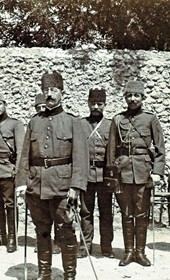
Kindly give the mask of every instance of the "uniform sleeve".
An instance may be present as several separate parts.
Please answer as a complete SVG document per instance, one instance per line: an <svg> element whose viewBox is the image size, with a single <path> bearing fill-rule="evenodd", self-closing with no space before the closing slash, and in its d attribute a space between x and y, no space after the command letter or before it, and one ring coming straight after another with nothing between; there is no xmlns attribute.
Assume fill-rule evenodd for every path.
<svg viewBox="0 0 170 280"><path fill-rule="evenodd" d="M116 125L115 116L112 120L109 133L108 145L107 146L106 159L107 165L111 165L113 164L115 160L116 149L117 143L116 145L117 140L116 137L117 133L117 129Z"/></svg>
<svg viewBox="0 0 170 280"><path fill-rule="evenodd" d="M21 121L17 121L17 123L14 129L15 146L16 152L16 163L15 167L16 173L17 173L21 155L23 144L25 133L25 131L23 123Z"/></svg>
<svg viewBox="0 0 170 280"><path fill-rule="evenodd" d="M75 188L81 189L82 190L86 190L88 174L88 160L87 143L82 126L80 119L73 119L73 134L72 153L72 178L70 187Z"/></svg>
<svg viewBox="0 0 170 280"><path fill-rule="evenodd" d="M155 148L155 152L153 170L153 174L157 174L161 176L165 175L164 174L165 164L165 148L163 132L159 121L155 115L154 117L151 124L152 134L153 140L153 144Z"/></svg>
<svg viewBox="0 0 170 280"><path fill-rule="evenodd" d="M16 176L16 187L24 185L26 185L26 180L27 174L29 170L29 160L30 142L30 133L31 129L30 126L30 122L27 127L27 128L24 139L23 143L22 150L19 163L18 166L18 168Z"/></svg>

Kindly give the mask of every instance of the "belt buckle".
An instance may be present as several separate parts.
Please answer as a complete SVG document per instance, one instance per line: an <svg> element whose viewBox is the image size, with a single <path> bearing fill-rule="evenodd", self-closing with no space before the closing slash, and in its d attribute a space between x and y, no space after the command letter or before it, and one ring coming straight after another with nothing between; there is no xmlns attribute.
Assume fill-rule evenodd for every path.
<svg viewBox="0 0 170 280"><path fill-rule="evenodd" d="M46 169L50 167L49 162L50 162L49 159L45 158L44 161L44 165Z"/></svg>
<svg viewBox="0 0 170 280"><path fill-rule="evenodd" d="M96 167L96 163L98 160L97 159L93 159L92 162L92 166L95 167Z"/></svg>

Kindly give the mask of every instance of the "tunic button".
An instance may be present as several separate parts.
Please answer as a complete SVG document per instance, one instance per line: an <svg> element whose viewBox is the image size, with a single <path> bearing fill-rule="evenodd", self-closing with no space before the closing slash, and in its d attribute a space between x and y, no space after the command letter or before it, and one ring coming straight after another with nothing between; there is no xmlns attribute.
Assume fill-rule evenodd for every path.
<svg viewBox="0 0 170 280"><path fill-rule="evenodd" d="M52 119L52 117L49 117L50 122Z"/></svg>
<svg viewBox="0 0 170 280"><path fill-rule="evenodd" d="M49 138L49 136L46 136L47 141Z"/></svg>
<svg viewBox="0 0 170 280"><path fill-rule="evenodd" d="M48 145L45 145L44 148L47 149L48 147Z"/></svg>
<svg viewBox="0 0 170 280"><path fill-rule="evenodd" d="M50 127L47 127L47 130L50 130Z"/></svg>

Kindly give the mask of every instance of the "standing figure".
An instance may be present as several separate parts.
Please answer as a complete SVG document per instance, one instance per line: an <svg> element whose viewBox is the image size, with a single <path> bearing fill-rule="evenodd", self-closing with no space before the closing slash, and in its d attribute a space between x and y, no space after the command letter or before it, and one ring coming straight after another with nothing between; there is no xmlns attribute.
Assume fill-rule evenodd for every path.
<svg viewBox="0 0 170 280"><path fill-rule="evenodd" d="M35 96L35 109L37 113L38 114L42 114L40 113L45 112L46 108L46 102L45 98L42 93L40 93ZM60 249L58 245L57 244L57 234L59 231L55 225L54 223L54 242L52 242L52 250L53 254L59 254L61 250ZM37 251L37 245L34 250L35 254Z"/></svg>
<svg viewBox="0 0 170 280"><path fill-rule="evenodd" d="M16 172L17 172L25 133L23 123L16 119L9 117L6 110L6 100L4 96L0 93L0 246L4 245L7 246L7 252L10 253L16 251L17 247L16 233L17 229L17 208L15 196L15 184L14 184ZM8 234L6 228L6 224L8 229Z"/></svg>
<svg viewBox="0 0 170 280"><path fill-rule="evenodd" d="M125 254L119 264L121 266L125 266L134 261L135 261L143 266L150 266L151 264L145 254L145 250L147 233L147 228L149 220L151 188L159 181L164 174L165 156L164 142L163 133L159 122L155 114L142 109L142 102L145 98L144 87L144 83L141 81L131 81L127 83L124 94L126 102L128 106L127 110L113 117L113 118L110 130L107 155L107 165L118 165L120 172L120 181L122 192L116 194L116 197L121 210L122 218L122 224L125 250ZM150 152L153 145L154 153Z"/></svg>
<svg viewBox="0 0 170 280"><path fill-rule="evenodd" d="M41 94L37 94L35 97L35 109L37 113L40 113L45 111L46 109L46 101L43 95L44 94L39 93Z"/></svg>
<svg viewBox="0 0 170 280"><path fill-rule="evenodd" d="M46 112L35 115L30 121L27 128L21 159L19 172L17 178L17 186L27 185L26 194L26 199L35 228L37 240L37 245L38 265L39 273L38 280L51 280L51 274L52 255L51 232L53 221L59 230L59 234L62 259L65 280L75 280L76 274L77 252L77 241L73 221L73 216L70 211L70 205L73 205L79 195L80 190L86 190L87 179L86 154L83 133L79 120L70 114L65 113L61 105L61 99L63 87L63 80L61 74L57 72L43 74L41 81L43 94L46 100Z"/></svg>
<svg viewBox="0 0 170 280"><path fill-rule="evenodd" d="M82 119L82 124L88 144L89 170L87 190L86 192L82 192L80 197L81 201L81 208L80 212L81 218L81 225L82 229L87 245L90 254L92 251L92 243L94 235L94 212L96 196L97 196L98 207L99 211L99 220L100 242L102 254L107 257L114 258L114 253L112 252L113 228L112 205L112 193L107 192L106 188L104 187L103 180L103 169L106 163L106 148L108 141L109 132L111 121L107 119L103 116L103 112L106 104L106 93L104 89L93 88L89 92L88 104L90 111L90 116ZM82 238L80 241L80 246L78 256L80 258L86 257L87 253Z"/></svg>

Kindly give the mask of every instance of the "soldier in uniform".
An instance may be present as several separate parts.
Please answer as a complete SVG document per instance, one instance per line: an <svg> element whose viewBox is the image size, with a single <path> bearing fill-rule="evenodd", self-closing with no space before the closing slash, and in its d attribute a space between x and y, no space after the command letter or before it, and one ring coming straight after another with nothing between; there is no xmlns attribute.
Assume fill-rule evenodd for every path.
<svg viewBox="0 0 170 280"><path fill-rule="evenodd" d="M40 113L45 111L46 109L46 102L44 97L43 94L39 93L41 94L37 94L35 98L35 108L37 113Z"/></svg>
<svg viewBox="0 0 170 280"><path fill-rule="evenodd" d="M87 190L86 192L81 193L81 207L80 211L81 219L81 225L82 229L87 245L90 254L92 251L92 244L94 233L94 217L95 199L97 194L97 198L99 213L99 217L100 225L99 223L100 233L100 242L102 254L107 257L114 258L114 253L112 252L113 228L112 205L112 193L107 192L104 186L103 181L103 170L105 163L106 147L108 142L108 138L111 121L107 119L103 116L103 112L106 104L106 93L104 89L95 88L91 88L89 92L88 103L90 111L90 116L82 119L82 124L85 134L85 136L88 142L89 170ZM78 254L79 259L87 256L86 250L82 240L80 240L80 246Z"/></svg>
<svg viewBox="0 0 170 280"><path fill-rule="evenodd" d="M83 133L80 121L72 115L64 112L61 103L61 99L63 87L63 80L61 74L57 72L43 74L42 79L42 91L46 101L47 110L43 113L35 115L29 122L27 129L21 157L20 167L17 178L17 186L22 186L27 185L26 194L26 199L36 231L37 241L38 266L39 272L38 280L51 280L51 274L52 253L51 238L51 230L53 222L55 223L60 232L60 243L65 280L75 280L76 274L77 250L77 241L73 224L73 218L70 212L70 205L74 204L81 190L85 190L87 182L87 173L86 154Z"/></svg>
<svg viewBox="0 0 170 280"><path fill-rule="evenodd" d="M124 94L126 102L128 106L127 110L113 117L113 118L110 130L107 155L107 165L111 165L115 164L119 167L120 173L120 181L123 193L115 194L122 213L122 225L125 249L125 253L119 264L121 266L125 266L134 261L143 266L150 266L151 264L145 254L145 249L147 233L147 228L149 220L151 188L164 176L165 153L163 133L159 122L155 114L146 111L142 109L142 102L145 98L144 87L144 83L141 81L129 81L126 86ZM150 152L151 145L153 145L154 153Z"/></svg>
<svg viewBox="0 0 170 280"><path fill-rule="evenodd" d="M40 93L35 96L35 109L37 113L38 114L42 114L40 113L45 112L46 108L46 101L44 96L42 96L44 95ZM57 228L54 223L54 242L52 242L52 250L53 254L59 254L61 250L60 249L58 245L57 244L57 233L59 232ZM37 253L37 246L35 246L34 252Z"/></svg>
<svg viewBox="0 0 170 280"><path fill-rule="evenodd" d="M16 237L17 239L16 233L17 207L15 199L15 186L14 182L15 176L17 171L21 153L23 141L25 133L24 128L22 122L16 119L9 117L6 110L6 100L4 96L0 93L0 246L4 245L7 246L7 252L10 253L16 251ZM8 235L6 229L6 223L8 230Z"/></svg>

